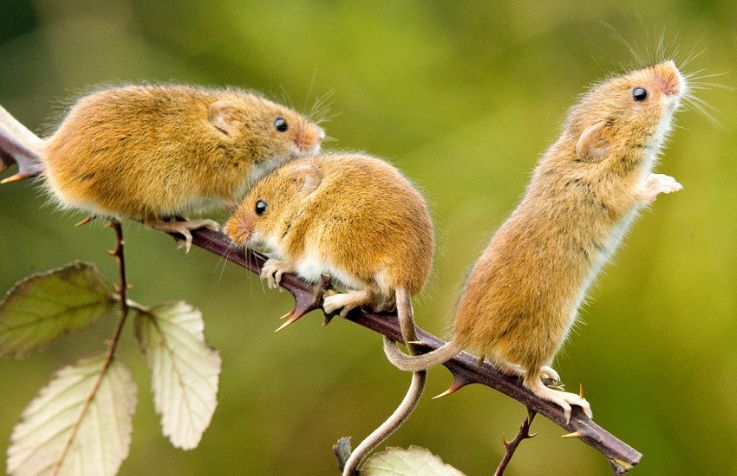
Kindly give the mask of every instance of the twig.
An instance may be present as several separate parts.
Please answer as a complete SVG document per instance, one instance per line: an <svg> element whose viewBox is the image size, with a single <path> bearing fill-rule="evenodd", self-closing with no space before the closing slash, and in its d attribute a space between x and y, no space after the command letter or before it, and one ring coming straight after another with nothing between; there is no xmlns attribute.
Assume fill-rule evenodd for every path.
<svg viewBox="0 0 737 476"><path fill-rule="evenodd" d="M489 364L478 365L477 358L464 351L444 364L453 375L454 381L449 391L454 392L467 385L477 383L494 389L520 402L532 411L539 413L568 431L570 436L578 438L604 455L610 463L615 475L624 474L638 464L643 455L599 426L583 414L578 407L574 407L570 421L567 425L562 410L555 404L541 399L522 386L520 378L505 375ZM207 230L198 230L193 233L193 244L207 250L255 273L259 274L266 257L251 250L235 252L228 238L223 234ZM402 342L397 316L392 314L379 314L357 309L348 314L347 320L354 322L397 341ZM295 310L305 313L320 308L320 293L315 291L314 287L292 274L285 274L282 278L280 285L292 294L295 300ZM417 327L418 336L427 344L430 350L440 347L446 342ZM328 323L334 316L325 316Z"/></svg>
<svg viewBox="0 0 737 476"><path fill-rule="evenodd" d="M116 238L116 248L109 253L118 261L120 280L119 288L118 288L120 307L120 319L113 336L108 345L108 349L100 373L84 403L82 408L62 451L52 470L52 476L58 475L64 461L75 440L83 419L87 412L99 389L103 379L114 359L116 351L127 316L129 312L129 307L126 296L128 284L127 283L124 254L124 243L121 223L116 220L112 220L108 226L112 228L115 232Z"/></svg>
<svg viewBox="0 0 737 476"><path fill-rule="evenodd" d="M512 440L508 441L503 437L503 443L505 447L505 454L503 458L500 462L493 476L503 476L505 470L512 458L517 448L522 441L526 439L530 439L537 435L537 433L530 434L529 430L536 413L535 411L528 408L528 415L521 425L516 437Z"/></svg>

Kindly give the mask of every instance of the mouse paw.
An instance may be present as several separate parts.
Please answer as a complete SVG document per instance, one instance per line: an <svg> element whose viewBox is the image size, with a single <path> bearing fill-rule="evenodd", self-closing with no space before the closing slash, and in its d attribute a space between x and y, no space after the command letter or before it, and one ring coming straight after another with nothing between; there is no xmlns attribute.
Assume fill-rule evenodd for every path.
<svg viewBox="0 0 737 476"><path fill-rule="evenodd" d="M371 302L371 293L366 290L360 291L350 290L345 293L332 294L324 297L323 304L323 309L326 314L332 314L341 308L340 316L344 317L353 309L360 306L368 304Z"/></svg>
<svg viewBox="0 0 737 476"><path fill-rule="evenodd" d="M542 366L540 370L540 374L543 379L549 379L554 381L561 382L559 374L552 367L548 366Z"/></svg>
<svg viewBox="0 0 737 476"><path fill-rule="evenodd" d="M660 193L672 193L681 190L683 187L677 180L669 176L661 174L650 174L647 179L645 184L638 193L638 198L643 201L648 202L654 201Z"/></svg>
<svg viewBox="0 0 737 476"><path fill-rule="evenodd" d="M260 277L266 280L270 288L278 288L284 273L290 273L294 272L294 268L292 264L286 261L278 260L270 257L264 264L261 270Z"/></svg>
<svg viewBox="0 0 737 476"><path fill-rule="evenodd" d="M182 221L174 220L169 221L161 219L153 221L147 221L146 224L152 228L170 233L175 233L180 235L185 239L177 241L185 248L186 253L190 251L192 243L192 237L191 230L196 230L202 228L206 228L215 231L219 231L219 226L217 222L209 219L187 220Z"/></svg>
<svg viewBox="0 0 737 476"><path fill-rule="evenodd" d="M563 409L566 424L570 423L571 412L572 406L579 406L584 413L589 419L593 417L590 405L588 401L579 395L550 388L544 385L541 378L537 377L532 379L525 378L524 385L540 398L555 403Z"/></svg>

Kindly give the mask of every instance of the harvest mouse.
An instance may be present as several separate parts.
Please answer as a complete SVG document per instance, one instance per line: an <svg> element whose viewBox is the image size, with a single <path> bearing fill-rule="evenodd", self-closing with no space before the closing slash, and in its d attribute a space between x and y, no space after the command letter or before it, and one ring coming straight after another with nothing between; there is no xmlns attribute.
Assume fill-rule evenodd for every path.
<svg viewBox="0 0 737 476"><path fill-rule="evenodd" d="M188 247L191 242L190 230L202 227L218 228L212 220L186 221L176 218L201 208L209 201L232 203L240 199L254 182L274 168L298 156L318 152L324 133L321 128L296 112L253 93L236 89L209 89L180 85L132 85L102 90L81 98L75 103L53 135L42 141L0 107L0 149L9 147L19 159L19 172L2 183L42 175L51 194L62 206L87 210L93 215L132 218L157 229L183 234Z"/></svg>
<svg viewBox="0 0 737 476"><path fill-rule="evenodd" d="M279 283L283 273L293 273L310 282L317 283L323 274L331 276L346 291L327 296L322 303L327 314L340 310L342 317L358 306L385 307L395 301L404 340L417 340L413 321L411 298L423 288L430 272L434 247L433 227L424 198L398 170L382 160L359 154L325 154L293 161L274 171L254 186L225 226L225 232L238 245L261 246L271 251L271 258L263 265L262 276L273 286ZM351 475L366 455L394 431L409 415L415 406L424 387L425 371L413 373L412 383L404 399L393 415L359 445L351 454L344 468L344 475Z"/></svg>
<svg viewBox="0 0 737 476"><path fill-rule="evenodd" d="M408 356L400 352L393 341L385 339L385 351L390 360L401 369L415 371L445 362L465 348L475 349L495 363L502 371L521 376L525 386L538 396L562 407L568 420L572 405L578 405L591 417L590 404L579 395L547 388L541 377L560 379L550 365L573 325L585 293L601 268L613 253L640 209L653 201L661 193L671 193L683 188L673 177L651 173L659 152L671 128L671 118L687 88L686 81L671 60L606 80L594 86L568 114L561 136L540 159L521 202L493 237L486 249L471 270L454 313L453 336L450 342L437 350L418 356Z"/></svg>

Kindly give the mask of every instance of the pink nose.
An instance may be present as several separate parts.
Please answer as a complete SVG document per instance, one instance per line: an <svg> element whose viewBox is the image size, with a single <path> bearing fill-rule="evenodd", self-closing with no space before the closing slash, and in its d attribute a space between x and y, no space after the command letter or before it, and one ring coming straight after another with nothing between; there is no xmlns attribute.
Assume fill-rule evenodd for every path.
<svg viewBox="0 0 737 476"><path fill-rule="evenodd" d="M296 143L299 148L303 150L309 150L316 146L320 144L325 137L325 134L322 128L316 127L315 129L309 128L303 129L297 134Z"/></svg>

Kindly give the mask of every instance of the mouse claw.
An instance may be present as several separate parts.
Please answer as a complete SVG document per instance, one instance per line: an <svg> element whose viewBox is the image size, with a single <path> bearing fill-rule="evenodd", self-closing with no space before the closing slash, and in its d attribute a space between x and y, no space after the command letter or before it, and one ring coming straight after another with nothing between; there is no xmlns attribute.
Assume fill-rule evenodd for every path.
<svg viewBox="0 0 737 476"><path fill-rule="evenodd" d="M184 230L176 232L184 236L184 239L177 239L178 250L184 248L186 254L190 253L193 238L189 230Z"/></svg>

